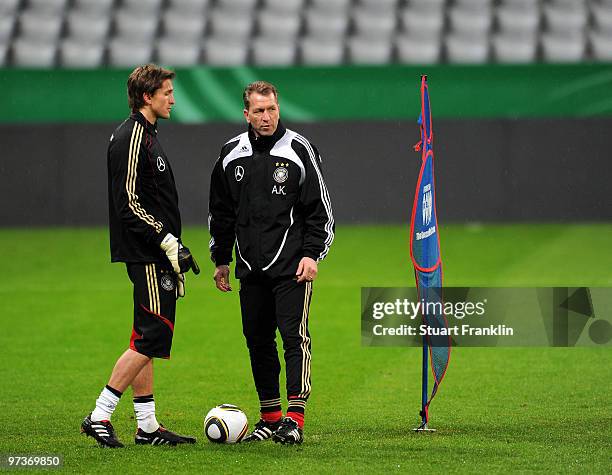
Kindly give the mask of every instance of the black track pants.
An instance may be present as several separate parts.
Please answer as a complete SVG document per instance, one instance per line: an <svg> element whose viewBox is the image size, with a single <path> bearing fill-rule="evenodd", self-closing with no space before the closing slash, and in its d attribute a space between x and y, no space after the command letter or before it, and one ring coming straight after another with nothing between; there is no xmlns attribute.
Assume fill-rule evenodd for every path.
<svg viewBox="0 0 612 475"><path fill-rule="evenodd" d="M262 278L246 278L241 281L240 296L243 330L249 351L254 380L260 401L280 398L279 387L280 364L275 339L277 327L282 338L286 368L287 396L306 400L310 394L311 384L310 376L311 344L308 329L308 317L312 291L312 282L298 284L294 279L288 278L271 280Z"/></svg>

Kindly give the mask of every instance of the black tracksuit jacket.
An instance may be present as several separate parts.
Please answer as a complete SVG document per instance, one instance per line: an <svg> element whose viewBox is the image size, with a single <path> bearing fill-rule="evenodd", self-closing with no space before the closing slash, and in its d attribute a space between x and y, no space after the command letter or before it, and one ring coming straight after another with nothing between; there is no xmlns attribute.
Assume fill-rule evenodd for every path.
<svg viewBox="0 0 612 475"><path fill-rule="evenodd" d="M301 258L306 256L318 261L322 260L327 254L334 238L334 223L329 195L321 171L321 158L316 148L306 139L297 133L286 129L280 121L274 135L257 137L251 129L227 142L222 148L211 177L209 208L209 229L212 237L210 244L211 257L216 265L229 264L232 260L232 247L236 248L236 277L240 279L250 275L264 275L271 278L294 276Z"/></svg>
<svg viewBox="0 0 612 475"><path fill-rule="evenodd" d="M156 262L170 265L165 254L159 246L166 234L170 233L179 238L181 234L181 220L178 204L178 196L170 163L157 139L156 125L150 124L141 113L135 112L116 129L111 137L107 152L108 171L109 221L111 257L111 262L150 263Z"/></svg>

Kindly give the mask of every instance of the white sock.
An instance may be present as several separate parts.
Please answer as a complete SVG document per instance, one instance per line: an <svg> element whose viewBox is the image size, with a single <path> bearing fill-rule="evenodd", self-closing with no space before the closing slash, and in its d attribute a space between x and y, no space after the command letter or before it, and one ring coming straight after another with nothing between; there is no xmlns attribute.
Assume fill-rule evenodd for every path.
<svg viewBox="0 0 612 475"><path fill-rule="evenodd" d="M96 406L91 416L91 420L94 421L110 420L113 413L121 397L115 394L106 387L105 387L96 401Z"/></svg>
<svg viewBox="0 0 612 475"><path fill-rule="evenodd" d="M151 433L156 431L160 426L155 415L155 404L153 395L148 396L143 396L134 398L134 409L138 426L138 428L143 430L144 432Z"/></svg>

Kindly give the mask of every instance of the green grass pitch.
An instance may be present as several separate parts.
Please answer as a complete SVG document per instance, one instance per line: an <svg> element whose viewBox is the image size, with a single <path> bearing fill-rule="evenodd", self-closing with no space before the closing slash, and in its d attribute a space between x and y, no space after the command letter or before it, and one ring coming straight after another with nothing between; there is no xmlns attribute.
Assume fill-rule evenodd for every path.
<svg viewBox="0 0 612 475"><path fill-rule="evenodd" d="M117 358L126 347L131 329L131 289L123 266L108 264L108 238L106 229L1 230L0 245L4 254L0 291L2 366L0 388L0 454L56 454L64 456L63 470L72 472L149 473L207 472L211 473L482 472L612 472L612 351L608 348L456 348L445 381L431 407L431 424L439 430L434 434L413 434L420 402L420 348L365 348L360 346L360 286L414 286L405 226L338 226L335 243L315 285L310 324L313 343L313 392L307 410L304 446L284 447L268 442L250 445L221 446L208 443L202 432L203 415L220 402L241 405L253 424L258 418L258 406L240 325L237 289L225 296L212 287L212 266L207 256L208 233L200 228L188 228L183 236L204 269L200 277L188 276L186 298L179 302L172 360L155 362L158 419L174 430L198 436L198 445L178 448L137 447L132 443L135 426L129 390L112 420L127 449L103 450L78 433L81 420L91 409ZM442 225L441 236L446 285L515 286L612 286L612 225Z"/></svg>

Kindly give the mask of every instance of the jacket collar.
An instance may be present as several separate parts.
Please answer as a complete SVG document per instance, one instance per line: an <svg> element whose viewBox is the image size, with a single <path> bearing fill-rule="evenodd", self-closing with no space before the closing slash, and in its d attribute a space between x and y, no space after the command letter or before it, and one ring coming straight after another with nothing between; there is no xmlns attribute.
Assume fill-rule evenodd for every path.
<svg viewBox="0 0 612 475"><path fill-rule="evenodd" d="M253 149L260 151L270 150L278 140L284 136L286 129L280 120L279 120L276 131L270 136L257 136L251 126L250 124L248 127L248 134L249 140L252 145Z"/></svg>
<svg viewBox="0 0 612 475"><path fill-rule="evenodd" d="M134 120L140 124L151 134L155 136L157 135L157 121L155 124L151 124L144 116L141 112L137 111L131 113L130 117Z"/></svg>

